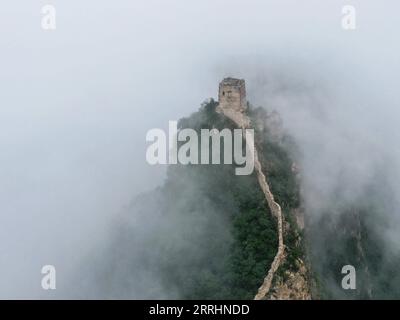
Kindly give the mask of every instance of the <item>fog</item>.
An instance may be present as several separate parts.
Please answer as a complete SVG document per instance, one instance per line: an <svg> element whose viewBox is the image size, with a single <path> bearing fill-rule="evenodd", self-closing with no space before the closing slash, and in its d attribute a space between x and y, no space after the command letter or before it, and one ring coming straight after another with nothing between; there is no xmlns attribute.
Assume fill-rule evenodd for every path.
<svg viewBox="0 0 400 320"><path fill-rule="evenodd" d="M52 298L56 293L41 289L41 266L48 264L56 266L58 289L70 283L80 263L99 246L105 243L116 215L124 209L136 195L160 185L165 177L165 168L146 164L146 132L154 127L166 128L169 120L176 120L195 111L204 99L217 96L218 83L224 76L245 77L250 103L280 111L286 129L294 136L300 147L304 197L308 215L317 216L332 202L332 192L341 187L340 199L351 203L380 169L389 170L389 185L382 187L395 196L388 212L392 223L384 233L389 248L397 250L400 215L396 210L400 193L398 106L399 45L397 39L399 3L392 1L316 1L245 1L226 0L193 2L173 0L163 1L76 1L59 2L50 0L25 3L18 1L3 3L0 13L0 226L0 298ZM41 29L41 6L52 3L57 11L57 29L52 31ZM341 28L342 7L347 3L356 7L357 29L347 31Z"/></svg>

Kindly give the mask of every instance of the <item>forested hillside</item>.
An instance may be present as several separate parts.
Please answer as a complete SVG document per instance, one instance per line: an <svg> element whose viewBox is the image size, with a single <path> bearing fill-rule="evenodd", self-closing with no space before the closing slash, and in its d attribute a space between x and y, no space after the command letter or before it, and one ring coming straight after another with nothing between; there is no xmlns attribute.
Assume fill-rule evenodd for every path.
<svg viewBox="0 0 400 320"><path fill-rule="evenodd" d="M195 299L253 299L266 274L277 251L277 231L276 220L272 217L254 173L247 176L235 176L235 165L178 165L169 165L166 180L161 187L134 200L130 207L120 215L118 231L113 236L108 248L97 259L102 260L104 256L112 257L96 271L100 279L96 292L103 292L105 297L180 298ZM299 206L299 194L298 185L291 169L292 162L283 146L284 142L268 140L268 128L261 126L256 132L257 144L262 152L262 161L269 171L267 175L277 199L282 205L284 213L287 217L291 209ZM211 100L189 117L179 120L179 129L192 128L199 132L203 128L234 128L234 123L215 111L217 103ZM303 254L294 222L286 231L287 258L279 273L284 276L285 270L297 269L296 259ZM250 115L259 121L268 115L261 109L251 109Z"/></svg>

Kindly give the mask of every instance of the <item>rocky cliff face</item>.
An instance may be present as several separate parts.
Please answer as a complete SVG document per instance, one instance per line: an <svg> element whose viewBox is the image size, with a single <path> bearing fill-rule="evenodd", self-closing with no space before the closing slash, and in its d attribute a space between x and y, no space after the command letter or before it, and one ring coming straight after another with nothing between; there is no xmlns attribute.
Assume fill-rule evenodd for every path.
<svg viewBox="0 0 400 320"><path fill-rule="evenodd" d="M267 299L276 300L309 300L312 298L311 294L310 285L309 272L307 267L304 262L299 258L296 262L298 269L297 271L286 271L282 277L278 276L275 282L268 295L267 294Z"/></svg>

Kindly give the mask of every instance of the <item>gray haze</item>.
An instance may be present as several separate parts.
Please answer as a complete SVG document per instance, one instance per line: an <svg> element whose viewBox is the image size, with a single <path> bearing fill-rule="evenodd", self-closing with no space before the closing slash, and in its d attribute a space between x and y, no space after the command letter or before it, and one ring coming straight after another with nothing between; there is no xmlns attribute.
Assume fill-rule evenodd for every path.
<svg viewBox="0 0 400 320"><path fill-rule="evenodd" d="M148 166L145 161L145 134L150 128L166 127L169 120L175 120L196 110L205 97L217 96L217 83L225 76L244 77L247 82L249 100L255 105L278 110L282 115L285 127L298 141L302 153L303 187L308 214L317 216L332 201L330 192L342 186L341 200L351 202L371 180L376 168L390 169L390 185L384 186L394 196L388 212L392 223L384 232L388 247L398 251L400 215L397 210L400 197L399 100L398 94L400 69L398 35L400 5L395 1L300 1L222 1L93 1L50 1L8 2L1 5L0 16L0 298L50 298L54 294L40 289L41 266L52 263L57 269L58 288L70 281L82 260L107 239L115 217L135 196L162 183L166 168ZM54 4L57 10L57 28L54 32L41 30L41 5ZM350 3L357 8L357 30L345 32L341 27L341 7Z"/></svg>

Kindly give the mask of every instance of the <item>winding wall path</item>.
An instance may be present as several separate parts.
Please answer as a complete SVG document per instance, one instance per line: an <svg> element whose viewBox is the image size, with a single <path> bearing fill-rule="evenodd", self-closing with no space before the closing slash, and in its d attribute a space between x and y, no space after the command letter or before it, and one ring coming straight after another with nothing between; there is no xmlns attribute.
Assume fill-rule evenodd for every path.
<svg viewBox="0 0 400 320"><path fill-rule="evenodd" d="M256 146L255 145L254 137L250 136L246 136L245 132L242 133L246 140L253 139L253 141L247 141L249 147L254 147L254 150L250 150L251 154L254 154L254 168L257 174L259 184L264 194L271 212L273 216L277 219L278 229L278 249L273 261L267 274L254 299L259 300L265 299L271 287L274 275L284 258L283 228L283 220L282 211L280 205L276 202L267 182L260 163ZM236 123L238 127L243 130L250 127L250 120L244 112L239 112L229 109L217 107L217 112L221 113Z"/></svg>

